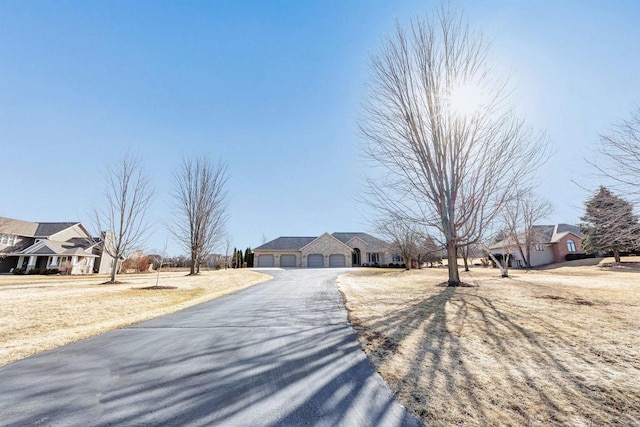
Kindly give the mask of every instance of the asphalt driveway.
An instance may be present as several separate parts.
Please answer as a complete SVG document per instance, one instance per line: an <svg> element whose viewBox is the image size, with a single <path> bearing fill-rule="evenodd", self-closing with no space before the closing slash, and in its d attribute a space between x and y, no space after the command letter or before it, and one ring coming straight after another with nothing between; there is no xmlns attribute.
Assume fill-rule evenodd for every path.
<svg viewBox="0 0 640 427"><path fill-rule="evenodd" d="M4 366L0 368L0 425L175 425L279 426L420 426L419 422L395 401L392 394L361 351L350 327L336 285L336 277L345 270L321 269L317 270L272 270L273 280L186 310L87 339Z"/></svg>

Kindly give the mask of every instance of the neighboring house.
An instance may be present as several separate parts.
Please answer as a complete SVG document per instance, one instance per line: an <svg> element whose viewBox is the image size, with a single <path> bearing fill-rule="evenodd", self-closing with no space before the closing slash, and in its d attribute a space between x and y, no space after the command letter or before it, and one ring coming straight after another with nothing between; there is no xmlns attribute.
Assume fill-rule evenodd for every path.
<svg viewBox="0 0 640 427"><path fill-rule="evenodd" d="M586 253L581 249L581 244L583 235L577 226L566 224L557 224L555 225L534 225L532 234L533 238L530 255L531 267L533 267L555 263L564 262L567 254L582 254ZM511 255L511 266L524 267L525 264L520 251L512 239L506 239L489 247L492 253L505 256L509 251ZM524 236L519 239L522 244L524 241ZM522 247L522 252L526 253L526 248Z"/></svg>
<svg viewBox="0 0 640 427"><path fill-rule="evenodd" d="M87 274L96 272L107 274L113 265L113 259L102 250L102 243L107 235L103 233L101 238L94 238L80 222L30 222L0 217L0 273L9 273L18 267L27 271L34 269L54 269L66 270L71 274Z"/></svg>
<svg viewBox="0 0 640 427"><path fill-rule="evenodd" d="M387 265L393 262L402 262L398 258L391 255L389 244L366 233L357 232L353 233L325 233L318 237L280 237L254 249L254 266L259 267L299 267L304 268L347 267L366 265Z"/></svg>

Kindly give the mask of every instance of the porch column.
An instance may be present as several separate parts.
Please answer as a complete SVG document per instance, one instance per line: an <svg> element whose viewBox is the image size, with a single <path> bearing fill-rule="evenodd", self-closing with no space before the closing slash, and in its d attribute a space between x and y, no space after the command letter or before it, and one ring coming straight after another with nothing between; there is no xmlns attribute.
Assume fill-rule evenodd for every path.
<svg viewBox="0 0 640 427"><path fill-rule="evenodd" d="M94 264L95 262L95 257L94 259L93 257L89 259L89 265L87 273L93 273Z"/></svg>
<svg viewBox="0 0 640 427"><path fill-rule="evenodd" d="M29 256L29 259L26 271L28 271L35 268L37 261L37 256Z"/></svg>
<svg viewBox="0 0 640 427"><path fill-rule="evenodd" d="M22 265L24 261L24 256L19 256L18 259L17 263L16 268L22 268Z"/></svg>
<svg viewBox="0 0 640 427"><path fill-rule="evenodd" d="M53 256L49 258L49 262L48 267L56 267L58 263L58 256Z"/></svg>

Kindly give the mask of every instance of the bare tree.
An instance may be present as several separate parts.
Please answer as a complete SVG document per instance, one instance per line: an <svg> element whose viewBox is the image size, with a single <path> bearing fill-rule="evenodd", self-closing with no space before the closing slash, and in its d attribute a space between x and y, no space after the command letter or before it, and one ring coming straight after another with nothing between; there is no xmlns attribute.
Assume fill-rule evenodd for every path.
<svg viewBox="0 0 640 427"><path fill-rule="evenodd" d="M226 271L229 266L230 252L233 245L233 241L232 236L228 233L226 233L224 237L225 254L224 267Z"/></svg>
<svg viewBox="0 0 640 427"><path fill-rule="evenodd" d="M464 267L464 271L470 271L469 266L469 259L480 256L482 255L482 251L480 243L472 243L457 247L459 250L459 254L463 259Z"/></svg>
<svg viewBox="0 0 640 427"><path fill-rule="evenodd" d="M227 166L221 161L213 165L206 157L198 157L194 159L184 159L178 171L174 174L173 209L174 223L169 227L177 241L182 244L189 254L191 259L190 276L200 273L200 267L206 257L224 237L225 225L227 220L226 205L227 191L226 187L228 179Z"/></svg>
<svg viewBox="0 0 640 427"><path fill-rule="evenodd" d="M531 251L539 236L536 235L536 229L534 226L536 222L548 216L552 211L552 207L549 202L540 198L528 189L515 195L509 202L505 204L504 215L504 225L510 238L513 240L514 245L518 250L527 268L531 267Z"/></svg>
<svg viewBox="0 0 640 427"><path fill-rule="evenodd" d="M127 152L122 158L112 164L107 170L103 204L99 207L94 208L94 218L98 231L106 230L102 244L105 252L113 258L110 282L115 284L119 261L133 248L141 247L144 243L149 227L147 220L147 213L155 197L155 192L144 170L141 159L137 156Z"/></svg>
<svg viewBox="0 0 640 427"><path fill-rule="evenodd" d="M155 288L158 289L159 287L159 279L161 270L165 261L168 257L167 246L168 246L168 242L166 240L163 249L159 251L156 251L158 259L158 265L156 275L156 279Z"/></svg>
<svg viewBox="0 0 640 427"><path fill-rule="evenodd" d="M614 126L611 132L600 137L601 146L597 157L603 157L606 161L590 161L601 173L619 185L620 189L627 195L635 198L636 206L640 205L640 189L638 184L640 180L640 105L632 113L630 119L622 121Z"/></svg>
<svg viewBox="0 0 640 427"><path fill-rule="evenodd" d="M379 176L368 180L367 202L387 216L396 216L436 229L443 237L448 259L449 284L454 286L460 283L457 260L458 247L478 242L485 233L488 224L499 214L504 203L523 180L528 180L546 158L547 152L543 138L534 136L512 113L513 109L507 103L507 83L489 69L486 58L488 47L481 34L472 33L462 22L461 16L442 5L434 20L413 20L408 31L398 25L395 34L384 43L379 54L372 58L373 75L370 92L360 124L361 131L366 140L363 150L373 166L378 166Z"/></svg>
<svg viewBox="0 0 640 427"><path fill-rule="evenodd" d="M390 249L398 255L402 257L404 261L406 269L409 270L412 268L412 261L418 262L418 258L420 254L420 248L424 233L420 232L417 225L403 221L399 219L392 220L382 219L376 222L376 227L379 233L389 239L391 243Z"/></svg>
<svg viewBox="0 0 640 427"><path fill-rule="evenodd" d="M490 233L489 236L481 241L481 246L485 253L486 257L493 261L493 263L501 270L501 277L505 278L509 277L508 271L511 260L511 253L513 245L513 241L510 235L508 228L503 227L499 229L497 233L493 234ZM493 253L492 246L496 243L501 243L501 250L502 254L497 254Z"/></svg>
<svg viewBox="0 0 640 427"><path fill-rule="evenodd" d="M432 268L434 263L442 264L442 246L439 246L431 235L427 234L421 239L421 244L419 245L418 264L418 269L424 263L428 263Z"/></svg>

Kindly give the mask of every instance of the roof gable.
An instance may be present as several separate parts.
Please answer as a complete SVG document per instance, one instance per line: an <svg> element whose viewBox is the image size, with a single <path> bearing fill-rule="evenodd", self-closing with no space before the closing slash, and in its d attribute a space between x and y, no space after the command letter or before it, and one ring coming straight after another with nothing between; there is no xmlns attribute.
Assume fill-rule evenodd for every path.
<svg viewBox="0 0 640 427"><path fill-rule="evenodd" d="M331 235L346 244L347 243L355 238L357 238L369 245L383 245L388 243L382 240L367 233L361 232L336 232Z"/></svg>
<svg viewBox="0 0 640 427"><path fill-rule="evenodd" d="M560 240L568 234L572 234L578 238L582 239L584 235L577 226L572 225L568 224L557 224L554 229L551 239L551 242L556 242Z"/></svg>
<svg viewBox="0 0 640 427"><path fill-rule="evenodd" d="M302 248L302 250L308 246L317 242L324 238L328 238L347 248L348 248L350 252L352 250L348 245L327 232L325 232L320 236L314 239Z"/></svg>
<svg viewBox="0 0 640 427"><path fill-rule="evenodd" d="M23 250L22 253L26 255L54 255L58 253L56 250L43 241L39 241Z"/></svg>
<svg viewBox="0 0 640 427"><path fill-rule="evenodd" d="M364 240L357 236L353 237L353 238L346 242L344 243L347 244L349 246L351 246L351 243L354 242L361 242L364 246L368 246L367 242L364 241Z"/></svg>

